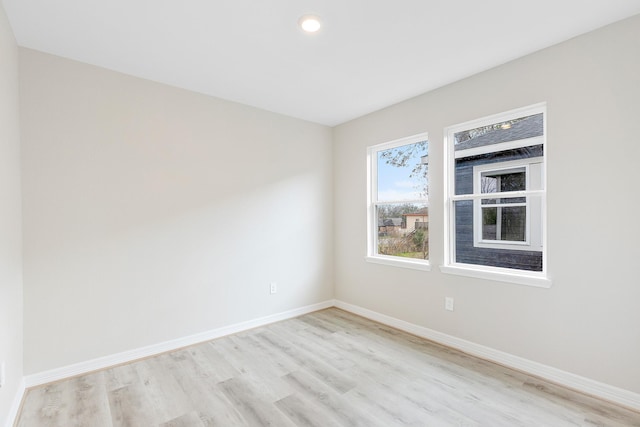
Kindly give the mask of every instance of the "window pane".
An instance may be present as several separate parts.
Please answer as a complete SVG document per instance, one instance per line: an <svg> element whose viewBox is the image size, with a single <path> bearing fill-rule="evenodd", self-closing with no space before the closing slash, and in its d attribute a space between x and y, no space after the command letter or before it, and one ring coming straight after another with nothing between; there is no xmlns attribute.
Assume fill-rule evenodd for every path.
<svg viewBox="0 0 640 427"><path fill-rule="evenodd" d="M456 149L466 149L481 146L535 137L543 135L543 113L533 115L512 120L500 122L489 125L454 133L454 141Z"/></svg>
<svg viewBox="0 0 640 427"><path fill-rule="evenodd" d="M482 240L497 240L497 226L498 208L482 208Z"/></svg>
<svg viewBox="0 0 640 427"><path fill-rule="evenodd" d="M500 240L507 241L526 241L526 207L521 206L519 207L506 207L498 208L500 214L501 234Z"/></svg>
<svg viewBox="0 0 640 427"><path fill-rule="evenodd" d="M474 245L474 235L473 214L474 208L472 200L454 201L455 245L454 259L456 263L470 264L533 271L542 271L542 252L528 249L525 245L509 248L481 247ZM503 221L498 221L498 208L491 206L483 209L482 227L482 238L487 240L501 243L495 236L513 237L507 235L514 234L512 230L498 233L496 229L503 225ZM508 212L507 217L518 217L518 213ZM510 206L502 209L511 209ZM487 211L486 216L483 214Z"/></svg>
<svg viewBox="0 0 640 427"><path fill-rule="evenodd" d="M505 241L511 241L522 242L526 241L526 197L513 197L511 198L504 198L482 199L481 203L482 225L482 240Z"/></svg>
<svg viewBox="0 0 640 427"><path fill-rule="evenodd" d="M519 171L508 171L504 172L498 171L492 171L481 173L481 192L484 193L503 192L514 191L522 191L526 190L526 174L524 170Z"/></svg>
<svg viewBox="0 0 640 427"><path fill-rule="evenodd" d="M510 173L504 174L498 176L500 184L500 192L513 191L521 191L526 190L526 177L525 172L518 172L514 173Z"/></svg>
<svg viewBox="0 0 640 427"><path fill-rule="evenodd" d="M422 199L426 198L428 191L427 173L428 167L428 141L422 141L377 152L377 200L385 202L390 201L398 201Z"/></svg>
<svg viewBox="0 0 640 427"><path fill-rule="evenodd" d="M505 162L535 158L541 158L543 154L543 146L540 144L532 146L509 149L500 151L501 146L495 146L496 151L493 151L475 155L462 155L454 160L455 172L454 190L456 195L473 194L474 190L474 168L490 165L498 165ZM504 171L494 170L481 173L488 179L480 181L480 187L477 191L484 193L490 193L500 191L518 191L526 189L527 177L524 168L510 168ZM532 189L542 189L542 162L529 164L529 183ZM499 183L501 174L514 173L512 177L506 177L503 184ZM518 172L523 173L518 176Z"/></svg>
<svg viewBox="0 0 640 427"><path fill-rule="evenodd" d="M498 192L499 183L497 177L484 174L482 174L481 181L481 193L493 193Z"/></svg>
<svg viewBox="0 0 640 427"><path fill-rule="evenodd" d="M377 254L386 255L422 259L428 259L428 208L426 204L410 203L397 203L393 204L381 204L376 207L376 212L378 236Z"/></svg>

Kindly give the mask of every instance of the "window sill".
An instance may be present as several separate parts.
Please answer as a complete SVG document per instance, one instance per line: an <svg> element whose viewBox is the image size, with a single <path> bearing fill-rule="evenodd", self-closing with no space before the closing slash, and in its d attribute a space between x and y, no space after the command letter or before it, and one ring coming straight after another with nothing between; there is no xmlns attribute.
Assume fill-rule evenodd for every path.
<svg viewBox="0 0 640 427"><path fill-rule="evenodd" d="M369 256L365 257L365 261L372 263L392 266L396 267L420 270L425 271L430 271L431 267L428 261L415 259L386 256L381 256Z"/></svg>
<svg viewBox="0 0 640 427"><path fill-rule="evenodd" d="M443 265L439 267L443 273L484 279L505 282L522 285L543 288L550 288L552 284L551 279L540 274L534 273L530 275L525 273L515 273L506 271L494 270L487 270L465 266L455 265Z"/></svg>

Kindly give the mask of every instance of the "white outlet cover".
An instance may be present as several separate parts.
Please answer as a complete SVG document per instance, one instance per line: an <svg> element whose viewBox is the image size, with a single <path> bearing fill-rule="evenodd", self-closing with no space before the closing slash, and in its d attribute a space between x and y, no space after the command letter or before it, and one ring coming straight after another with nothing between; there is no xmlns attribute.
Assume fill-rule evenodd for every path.
<svg viewBox="0 0 640 427"><path fill-rule="evenodd" d="M5 362L3 361L1 362L0 363L0 388L3 387L4 387L6 374L5 367Z"/></svg>
<svg viewBox="0 0 640 427"><path fill-rule="evenodd" d="M451 297L445 297L445 309L449 311L454 311L454 299Z"/></svg>

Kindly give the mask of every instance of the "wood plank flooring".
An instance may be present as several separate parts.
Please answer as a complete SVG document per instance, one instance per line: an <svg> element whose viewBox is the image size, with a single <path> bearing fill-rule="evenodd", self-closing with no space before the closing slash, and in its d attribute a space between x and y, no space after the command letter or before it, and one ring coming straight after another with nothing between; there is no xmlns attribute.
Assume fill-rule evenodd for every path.
<svg viewBox="0 0 640 427"><path fill-rule="evenodd" d="M385 426L537 426L640 426L640 414L562 388L540 380L461 353L337 309L332 308L139 361L28 390L16 427L101 427L304 426Z"/></svg>

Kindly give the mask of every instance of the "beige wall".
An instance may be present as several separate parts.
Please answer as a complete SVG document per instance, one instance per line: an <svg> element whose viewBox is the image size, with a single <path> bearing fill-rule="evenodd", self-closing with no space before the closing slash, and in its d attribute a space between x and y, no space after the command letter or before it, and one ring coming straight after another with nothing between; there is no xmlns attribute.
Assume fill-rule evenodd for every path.
<svg viewBox="0 0 640 427"><path fill-rule="evenodd" d="M0 426L4 424L18 390L23 373L22 340L23 335L22 324L23 309L22 296L22 267L20 171L20 156L18 106L18 50L3 8L0 3L0 362L6 362L6 385L0 389Z"/></svg>
<svg viewBox="0 0 640 427"><path fill-rule="evenodd" d="M334 128L335 279L337 299L403 320L635 392L640 392L640 308L640 281L638 272L640 229L637 205L640 151L640 15ZM443 261L443 127L543 101L548 102L548 173L549 273L554 282L551 290L443 274L438 267ZM424 272L366 263L366 146L428 131L430 142L430 252L432 271ZM456 312L444 311L444 296L454 296Z"/></svg>
<svg viewBox="0 0 640 427"><path fill-rule="evenodd" d="M332 299L332 179L331 132L330 128L154 83L23 48L20 55L21 109L23 160L25 291L25 372L29 374L145 346ZM269 283L278 282L278 294L269 295Z"/></svg>

